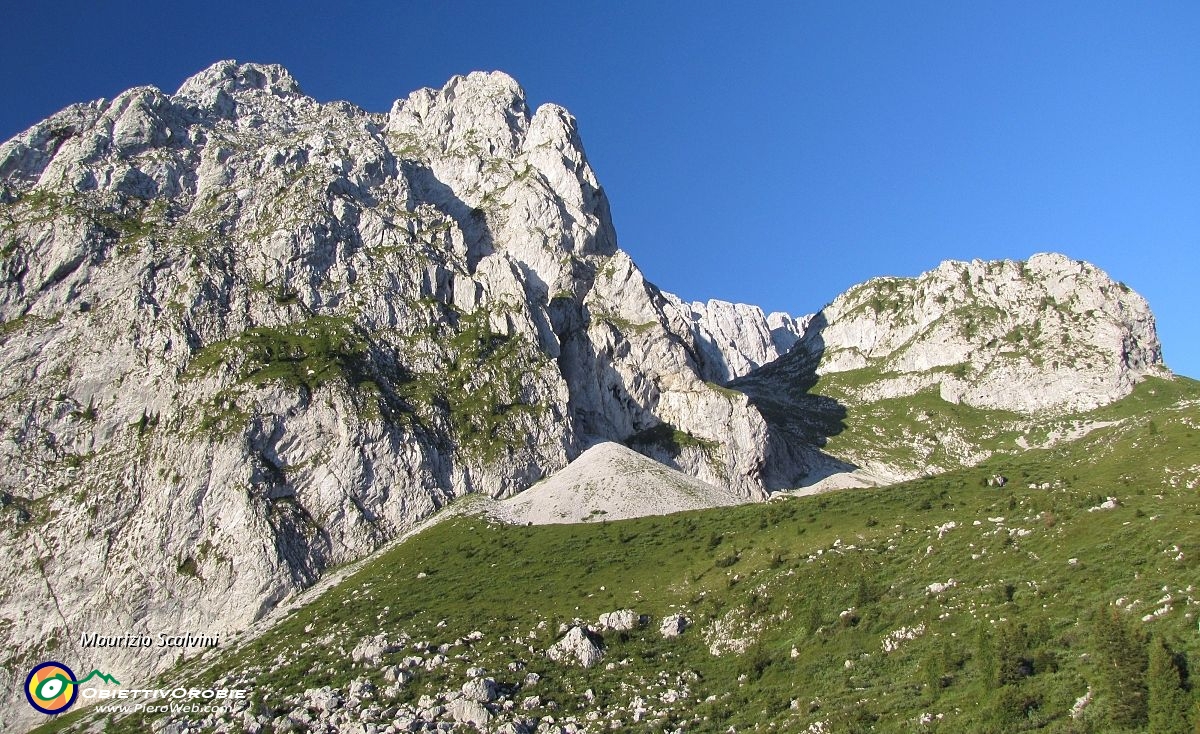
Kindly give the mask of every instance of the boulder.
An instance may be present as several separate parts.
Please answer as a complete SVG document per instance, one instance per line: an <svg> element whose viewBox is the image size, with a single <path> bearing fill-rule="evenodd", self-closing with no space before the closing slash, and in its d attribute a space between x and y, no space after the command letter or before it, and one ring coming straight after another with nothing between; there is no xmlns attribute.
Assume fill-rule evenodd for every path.
<svg viewBox="0 0 1200 734"><path fill-rule="evenodd" d="M579 665L585 668L590 668L600 661L603 655L602 650L583 628L577 626L571 628L563 638L548 650L548 657L556 662Z"/></svg>
<svg viewBox="0 0 1200 734"><path fill-rule="evenodd" d="M491 715L487 708L481 702L465 698L461 698L450 703L447 707L447 713L457 722L463 724L472 724L482 729L488 726L491 719Z"/></svg>
<svg viewBox="0 0 1200 734"><path fill-rule="evenodd" d="M682 614L674 614L664 619L660 626L660 632L663 637L668 638L672 638L680 636L690 623L688 619Z"/></svg>
<svg viewBox="0 0 1200 734"><path fill-rule="evenodd" d="M490 678L473 678L464 683L461 689L462 694L466 699L483 703L494 701L497 697L497 687L495 681Z"/></svg>
<svg viewBox="0 0 1200 734"><path fill-rule="evenodd" d="M624 609L602 614L601 614L598 621L598 626L602 629L606 629L616 631L629 631L635 629L638 625L639 621L639 617L632 609Z"/></svg>
<svg viewBox="0 0 1200 734"><path fill-rule="evenodd" d="M390 642L385 634L379 634L371 637L363 638L352 651L351 656L355 662L364 662L370 664L376 664L384 654L400 651L404 648L402 644Z"/></svg>

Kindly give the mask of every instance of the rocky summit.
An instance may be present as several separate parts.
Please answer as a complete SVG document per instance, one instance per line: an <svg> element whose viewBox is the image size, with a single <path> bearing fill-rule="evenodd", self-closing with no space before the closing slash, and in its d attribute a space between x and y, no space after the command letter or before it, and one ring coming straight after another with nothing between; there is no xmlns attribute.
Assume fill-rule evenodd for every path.
<svg viewBox="0 0 1200 734"><path fill-rule="evenodd" d="M725 502L757 500L884 460L827 446L851 407L936 390L941 401L989 410L1054 414L1103 406L1127 394L1146 375L1164 372L1152 317L1143 299L1088 264L1049 254L1021 263L947 263L916 279L880 278L856 287L816 314L797 317L719 301L689 303L650 284L617 242L606 196L585 156L574 117L553 103L530 110L520 85L503 73L473 73L398 100L386 115L311 99L283 67L227 61L203 70L170 95L150 86L66 109L0 146L0 640L5 651L0 684L9 694L5 722L30 722L19 691L25 671L51 653L135 682L173 663L178 650L82 647L83 633L154 635L182 630L220 637L242 629L337 565L360 559L461 495L509 498L563 468L592 445L614 441L720 490Z"/></svg>
<svg viewBox="0 0 1200 734"><path fill-rule="evenodd" d="M917 278L877 278L846 292L815 317L822 327L810 334L804 348L819 352L822 374L874 371L859 397L867 401L913 394L934 385L943 401L1028 414L1093 409L1126 396L1144 376L1163 374L1161 349L1147 301L1094 266L1056 254L1038 254L1023 262L947 262Z"/></svg>

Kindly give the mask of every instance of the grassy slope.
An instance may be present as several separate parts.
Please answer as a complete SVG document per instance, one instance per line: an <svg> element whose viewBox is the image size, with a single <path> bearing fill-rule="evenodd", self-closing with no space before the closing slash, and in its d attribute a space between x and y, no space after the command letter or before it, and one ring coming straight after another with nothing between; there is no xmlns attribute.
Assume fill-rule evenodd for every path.
<svg viewBox="0 0 1200 734"><path fill-rule="evenodd" d="M404 688L399 701L460 687L469 665L483 665L500 683L516 686L530 670L544 676L535 687L516 693L558 702L557 718L597 707L628 722L627 707L634 694L650 701L685 670L699 674L686 701L649 707L665 714L646 730L692 722L689 731L767 728L797 732L820 720L834 731L1107 731L1105 700L1099 695L1081 723L1068 716L1074 700L1098 682L1093 618L1119 598L1135 602L1126 617L1163 637L1200 669L1200 642L1196 619L1200 560L1200 388L1191 380L1154 383L1106 413L1125 422L1059 448L994 458L978 467L881 489L857 490L750 506L584 526L503 527L470 517L450 520L392 550L249 646L225 651L208 672L195 662L165 678L209 681L225 675L253 686L255 699L280 710L288 696L321 685L343 686L363 674L384 685L378 668L351 664L348 653L360 638L382 631L442 644L479 629L485 639L453 650L450 666L421 674ZM544 658L559 623L625 607L656 618L646 631L605 635L605 662L628 661L612 670L564 668ZM1018 654L1032 663L1032 675L998 687L992 661L1016 622L1027 627ZM716 620L730 620L735 638L753 626L744 654L711 655L704 636ZM656 631L658 619L678 609L697 623L676 640L662 640ZM884 654L881 641L893 630L925 624L925 633ZM1172 609L1154 622L1140 622L1169 594ZM999 472L1011 480L1004 489L982 487L983 478ZM113 731L141 731L147 724L131 717L109 728ZM928 593L928 585L953 579L956 585L941 594ZM1119 498L1114 510L1088 512L1108 497ZM924 713L944 716L920 727L915 721ZM549 624L536 640L526 639L542 620ZM529 666L518 673L505 670L516 659ZM321 635L333 635L329 647L311 643ZM38 730L55 731L78 714ZM597 697L592 705L581 696L590 687ZM384 660L398 663L411 649ZM1047 481L1056 489L1027 489Z"/></svg>
<svg viewBox="0 0 1200 734"><path fill-rule="evenodd" d="M1073 426L1129 418L1145 410L1166 405L1193 391L1194 382L1185 378L1172 379L1147 378L1126 399L1097 410L1046 417L1031 417L1009 412L949 403L941 399L935 385L910 396L863 403L858 397L865 387L885 377L872 367L822 376L812 392L829 396L848 406L844 431L831 437L823 450L854 464L887 466L912 476L936 473L975 464L985 457L1023 453L1022 445L1037 446L1046 445L1051 434L1068 434Z"/></svg>

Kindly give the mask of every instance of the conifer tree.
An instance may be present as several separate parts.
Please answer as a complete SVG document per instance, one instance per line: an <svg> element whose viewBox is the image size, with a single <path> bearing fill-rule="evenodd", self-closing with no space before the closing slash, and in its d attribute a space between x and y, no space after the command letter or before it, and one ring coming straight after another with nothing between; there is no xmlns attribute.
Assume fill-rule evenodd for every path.
<svg viewBox="0 0 1200 734"><path fill-rule="evenodd" d="M1147 723L1147 692L1145 682L1148 663L1146 645L1139 632L1119 609L1106 606L1099 609L1094 626L1094 644L1098 678L1096 682L1097 698L1108 722L1119 727L1138 728Z"/></svg>
<svg viewBox="0 0 1200 734"><path fill-rule="evenodd" d="M1149 662L1147 677L1149 734L1189 734L1189 710L1190 698L1183 686L1183 678L1174 654L1161 637L1156 636L1150 643Z"/></svg>
<svg viewBox="0 0 1200 734"><path fill-rule="evenodd" d="M1008 620L998 627L995 638L994 684L1002 686L1015 683L1033 673L1033 665L1031 657L1028 653L1029 643L1025 626Z"/></svg>

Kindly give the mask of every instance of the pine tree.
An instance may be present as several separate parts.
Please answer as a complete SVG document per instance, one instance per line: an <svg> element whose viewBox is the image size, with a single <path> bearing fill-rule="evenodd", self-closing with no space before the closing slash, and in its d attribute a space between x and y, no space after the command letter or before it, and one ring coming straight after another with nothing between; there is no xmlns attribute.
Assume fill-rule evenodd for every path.
<svg viewBox="0 0 1200 734"><path fill-rule="evenodd" d="M1029 643L1025 626L1008 621L998 627L995 639L995 673L993 679L995 684L1003 686L1017 682L1033 673L1033 665L1031 657L1028 653Z"/></svg>
<svg viewBox="0 0 1200 734"><path fill-rule="evenodd" d="M974 659L979 673L990 685L994 685L994 681L998 676L998 670L995 645L990 629L985 625L981 625L977 628L974 645Z"/></svg>
<svg viewBox="0 0 1200 734"><path fill-rule="evenodd" d="M1156 636L1150 643L1149 665L1147 677L1149 734L1189 734L1189 697L1183 686L1183 678L1174 654L1162 638Z"/></svg>
<svg viewBox="0 0 1200 734"><path fill-rule="evenodd" d="M1147 723L1147 693L1145 682L1148 663L1146 645L1139 632L1118 609L1105 606L1098 612L1094 627L1094 644L1098 675L1097 686L1097 702L1102 705L1108 722L1119 727L1138 728Z"/></svg>

